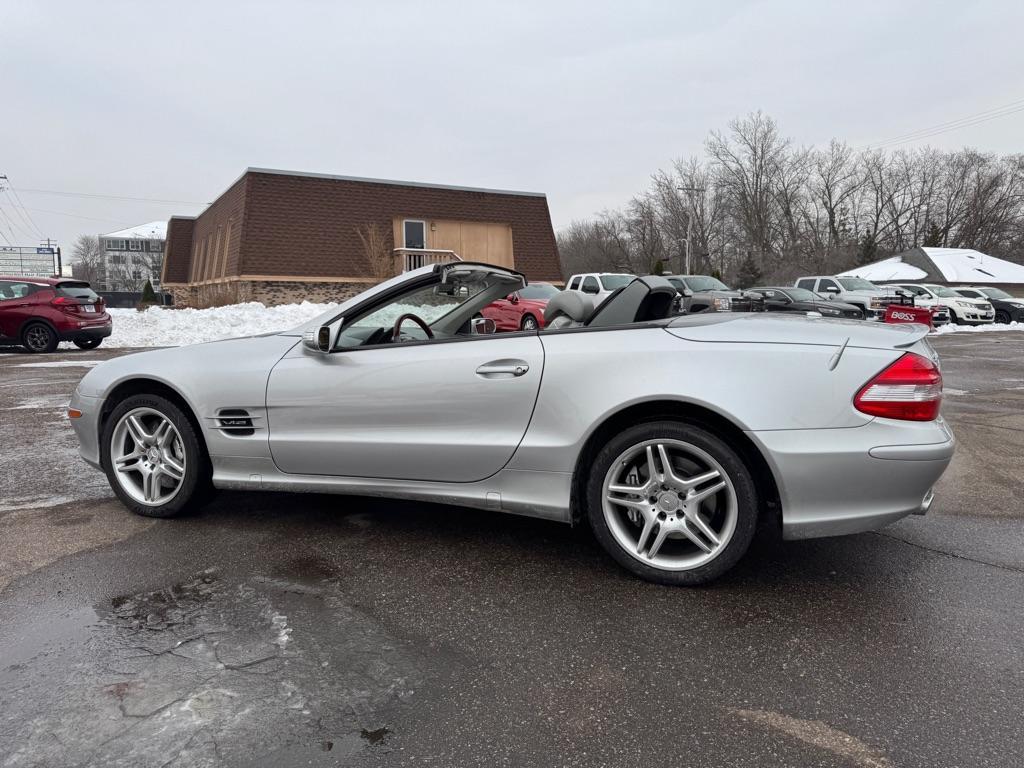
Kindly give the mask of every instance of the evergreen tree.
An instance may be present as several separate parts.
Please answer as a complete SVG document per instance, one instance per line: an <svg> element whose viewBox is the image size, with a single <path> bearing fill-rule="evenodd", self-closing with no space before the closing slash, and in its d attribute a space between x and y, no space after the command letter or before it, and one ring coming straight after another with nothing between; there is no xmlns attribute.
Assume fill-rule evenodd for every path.
<svg viewBox="0 0 1024 768"><path fill-rule="evenodd" d="M939 226L932 221L928 227L928 231L922 243L922 247L942 247L943 233Z"/></svg>
<svg viewBox="0 0 1024 768"><path fill-rule="evenodd" d="M878 248L874 234L868 231L860 240L858 244L857 261L858 266L863 266L871 263L876 260Z"/></svg>
<svg viewBox="0 0 1024 768"><path fill-rule="evenodd" d="M652 274L657 275L664 275L664 263L662 259L659 259L655 261L652 271Z"/></svg>
<svg viewBox="0 0 1024 768"><path fill-rule="evenodd" d="M737 287L743 289L752 287L760 283L762 278L762 272L752 255L748 253L739 267L737 274Z"/></svg>
<svg viewBox="0 0 1024 768"><path fill-rule="evenodd" d="M157 297L150 280L147 280L143 288L141 302L145 304L152 304L157 303Z"/></svg>

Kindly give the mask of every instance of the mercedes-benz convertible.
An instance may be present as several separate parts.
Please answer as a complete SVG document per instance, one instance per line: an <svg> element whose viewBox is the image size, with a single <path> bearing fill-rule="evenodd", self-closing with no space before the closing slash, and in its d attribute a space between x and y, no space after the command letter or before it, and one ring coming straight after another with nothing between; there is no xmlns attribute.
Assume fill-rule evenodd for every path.
<svg viewBox="0 0 1024 768"><path fill-rule="evenodd" d="M85 461L105 472L114 492L131 511L153 517L172 517L204 503L214 488L336 493L416 499L589 525L608 554L639 577L668 584L700 584L723 574L743 556L756 532L775 525L787 539L864 532L926 509L953 452L954 438L939 413L942 385L938 359L926 340L927 328L796 316L721 313L679 316L676 288L660 277L636 278L596 307L582 293L562 292L548 302L544 328L499 334L480 310L526 285L522 274L492 265L456 262L403 273L339 305L308 325L279 333L134 354L99 364L78 384L69 410Z"/></svg>

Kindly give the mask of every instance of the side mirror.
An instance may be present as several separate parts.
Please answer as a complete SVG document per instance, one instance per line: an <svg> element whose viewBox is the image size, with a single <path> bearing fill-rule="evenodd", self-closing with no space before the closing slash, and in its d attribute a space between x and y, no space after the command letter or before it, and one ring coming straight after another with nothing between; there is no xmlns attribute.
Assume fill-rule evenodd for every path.
<svg viewBox="0 0 1024 768"><path fill-rule="evenodd" d="M488 335L496 333L496 323L493 319L484 317L473 318L471 322L471 335Z"/></svg>
<svg viewBox="0 0 1024 768"><path fill-rule="evenodd" d="M506 299L512 304L518 304L520 300L518 293L511 293Z"/></svg>
<svg viewBox="0 0 1024 768"><path fill-rule="evenodd" d="M677 289L681 296L685 298L693 298L694 292L690 289L685 287L681 289Z"/></svg>
<svg viewBox="0 0 1024 768"><path fill-rule="evenodd" d="M824 289L826 293L830 294L830 297L834 297L835 295L839 293L839 289L834 286L829 286Z"/></svg>
<svg viewBox="0 0 1024 768"><path fill-rule="evenodd" d="M306 331L303 337L303 344L306 349L323 354L329 353L335 346L340 329L343 322L343 318L339 318L330 324L317 327Z"/></svg>

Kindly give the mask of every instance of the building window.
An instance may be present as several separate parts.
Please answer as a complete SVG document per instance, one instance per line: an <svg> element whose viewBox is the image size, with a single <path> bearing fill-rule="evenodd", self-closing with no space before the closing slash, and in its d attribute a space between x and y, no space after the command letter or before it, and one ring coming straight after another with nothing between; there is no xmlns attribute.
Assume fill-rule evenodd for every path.
<svg viewBox="0 0 1024 768"><path fill-rule="evenodd" d="M405 220L403 223L404 247L411 249L426 249L426 225L425 221L419 220Z"/></svg>
<svg viewBox="0 0 1024 768"><path fill-rule="evenodd" d="M112 264L124 264L124 256L121 254L114 254L109 257L109 262Z"/></svg>
<svg viewBox="0 0 1024 768"><path fill-rule="evenodd" d="M126 250L126 241L122 239L106 239L106 250Z"/></svg>
<svg viewBox="0 0 1024 768"><path fill-rule="evenodd" d="M142 241L135 240L131 240L129 243L129 249L133 251L139 251L143 249Z"/></svg>
<svg viewBox="0 0 1024 768"><path fill-rule="evenodd" d="M149 252L161 252L163 249L163 241L155 240L151 240L149 243Z"/></svg>

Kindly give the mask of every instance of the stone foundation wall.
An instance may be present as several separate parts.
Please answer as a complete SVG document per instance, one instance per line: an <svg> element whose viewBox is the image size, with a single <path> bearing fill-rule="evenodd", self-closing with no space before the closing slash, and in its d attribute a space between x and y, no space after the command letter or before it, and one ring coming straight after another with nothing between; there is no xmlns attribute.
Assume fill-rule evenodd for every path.
<svg viewBox="0 0 1024 768"><path fill-rule="evenodd" d="M346 300L371 287L371 283L296 281L261 281L236 280L225 282L195 285L167 287L174 299L175 307L203 308L255 301L269 306L296 303L307 301L315 303L336 303Z"/></svg>

